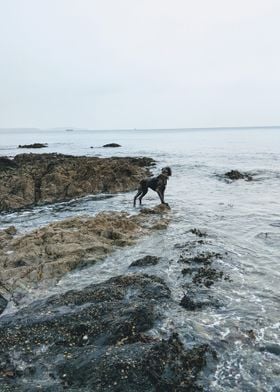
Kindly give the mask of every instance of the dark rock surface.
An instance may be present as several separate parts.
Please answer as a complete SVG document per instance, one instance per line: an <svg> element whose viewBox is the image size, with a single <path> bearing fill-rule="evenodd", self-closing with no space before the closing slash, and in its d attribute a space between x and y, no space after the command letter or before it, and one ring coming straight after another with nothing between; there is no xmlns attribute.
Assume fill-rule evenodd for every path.
<svg viewBox="0 0 280 392"><path fill-rule="evenodd" d="M242 173L237 170L232 170L230 171L225 173L224 176L228 179L232 180L236 180L243 179L247 181L252 181L253 179L253 178L250 174L246 173Z"/></svg>
<svg viewBox="0 0 280 392"><path fill-rule="evenodd" d="M59 154L19 154L11 161L3 158L0 162L0 166L7 168L13 168L13 170L0 170L0 211L8 211L38 204L44 204L70 200L73 198L85 196L89 194L108 193L114 193L134 190L142 178L149 174L147 167L155 162L149 158L108 158L86 157L77 157Z"/></svg>
<svg viewBox="0 0 280 392"><path fill-rule="evenodd" d="M4 311L7 305L8 301L1 295L0 296L0 314Z"/></svg>
<svg viewBox="0 0 280 392"><path fill-rule="evenodd" d="M103 283L89 286L80 291L70 291L61 295L56 295L46 300L39 300L13 315L7 315L0 319L0 391L35 391L39 390L50 391L121 391L141 392L160 391L200 391L197 381L197 376L206 363L208 346L204 345L195 347L190 350L185 349L176 333L170 331L170 337L165 340L153 337L148 332L160 318L160 309L165 302L170 300L170 291L161 278L141 274L115 277Z"/></svg>
<svg viewBox="0 0 280 392"><path fill-rule="evenodd" d="M229 276L220 268L218 261L228 254L226 251L224 255L213 251L204 251L200 250L202 246L206 246L209 249L210 242L206 243L205 240L198 240L194 241L190 241L183 246L178 247L182 250L177 262L187 265L181 271L185 281L184 288L185 292L180 301L180 305L186 309L191 311L195 311L210 306L219 306L219 302L214 298L211 292L211 287L217 282L223 280L230 280ZM176 244L177 249L179 244Z"/></svg>
<svg viewBox="0 0 280 392"><path fill-rule="evenodd" d="M19 145L18 148L44 148L48 147L48 144L46 143L32 143L34 144L24 145Z"/></svg>
<svg viewBox="0 0 280 392"><path fill-rule="evenodd" d="M120 147L122 146L116 143L109 143L102 146L106 148L110 147L117 148L115 147Z"/></svg>
<svg viewBox="0 0 280 392"><path fill-rule="evenodd" d="M17 165L14 160L11 159L7 157L0 157L0 171L4 170L8 170L13 169L17 167Z"/></svg>
<svg viewBox="0 0 280 392"><path fill-rule="evenodd" d="M148 255L144 257L136 260L132 263L131 263L130 267L142 267L154 265L158 264L160 258L156 256L155 256Z"/></svg>

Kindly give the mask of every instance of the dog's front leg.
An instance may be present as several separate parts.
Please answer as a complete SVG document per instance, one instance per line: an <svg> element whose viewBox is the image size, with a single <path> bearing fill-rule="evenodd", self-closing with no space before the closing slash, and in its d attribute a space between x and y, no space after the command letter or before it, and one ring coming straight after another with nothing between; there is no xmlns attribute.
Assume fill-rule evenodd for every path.
<svg viewBox="0 0 280 392"><path fill-rule="evenodd" d="M161 190L157 190L157 193L159 197L162 204L165 204L164 199L164 192Z"/></svg>

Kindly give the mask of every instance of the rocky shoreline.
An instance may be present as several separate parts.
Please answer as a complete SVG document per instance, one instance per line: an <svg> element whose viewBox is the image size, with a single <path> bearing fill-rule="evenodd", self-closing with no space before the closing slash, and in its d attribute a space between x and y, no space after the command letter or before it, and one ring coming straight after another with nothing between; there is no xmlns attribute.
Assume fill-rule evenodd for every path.
<svg viewBox="0 0 280 392"><path fill-rule="evenodd" d="M0 381L1 391L35 391L39 389L46 391L93 391L202 391L198 383L199 375L206 363L207 357L213 356L213 352L205 343L186 350L175 330L170 330L166 340L149 333L164 316L162 308L173 303L170 290L163 279L156 276L133 272L126 275L118 276L101 283L90 285L81 290L73 290L33 302L16 313L4 315L0 320ZM79 217L51 224L25 235L17 236L15 228L11 227L1 233L1 281L8 285L10 293L24 294L23 285L31 287L43 282L47 287L69 270L87 265L103 258L118 247L133 244L139 237L167 227L170 217L168 206L161 205L151 209L143 209L138 215L130 216L124 213L102 213L93 218ZM147 266L158 262L159 258L148 256L136 261L133 266Z"/></svg>
<svg viewBox="0 0 280 392"><path fill-rule="evenodd" d="M200 382L201 373L206 366L213 368L217 360L216 353L209 345L197 343L186 349L172 322L165 332L164 338L155 332L166 316L165 309L183 306L189 312L216 305L210 291L213 284L220 279L229 280L215 264L215 260L223 257L217 253L200 251L207 241L207 234L197 229L190 229L191 236L197 237L174 245L179 251L178 265L182 266L181 274L182 288L187 291L181 302L172 298L170 289L163 279L153 274L140 273L137 268L143 269L161 262L161 258L149 255L135 260L128 268L127 274L117 276L98 284L91 284L79 290L72 290L33 302L14 313L3 315L0 319L0 391L79 391L130 392L185 391L196 392L204 390ZM3 252L0 256L0 261L6 253L5 264L0 267L7 275L2 277L6 282L10 279L10 292L23 295L22 283L32 286L43 283L47 288L70 269L82 267L101 259L117 248L135 243L139 237L151 234L155 230L167 228L171 215L167 206L161 205L151 209L143 209L138 215L130 216L124 213L102 213L93 218L79 217L52 224L25 235L17 236L14 227L2 232ZM30 273L20 276L24 268L31 268ZM29 266L19 265L23 262L28 262ZM38 254L42 262L38 266Z"/></svg>
<svg viewBox="0 0 280 392"><path fill-rule="evenodd" d="M0 390L31 392L41 390L47 392L55 391L148 392L194 392L203 391L200 375L210 361L213 365L217 358L213 349L206 344L192 343L190 348L186 348L173 323L164 332L164 338L156 330L166 317L165 309L177 307L187 312L218 305L210 292L216 281L229 279L214 262L224 256L218 253L201 250L207 242L207 233L195 228L188 231L197 239L191 239L175 245L180 254L176 262L179 267L177 278L184 293L183 298L175 300L165 280L155 275L142 273L143 270L161 263L161 257L150 255L135 259L128 267L126 273L97 284L91 284L79 290L72 290L34 301L23 307L24 299L30 288L45 288L45 292L69 271L84 268L105 258L117 249L135 244L138 239L167 228L172 216L168 205L160 205L154 208L143 208L137 215L129 215L124 212L104 212L93 217L81 216L50 224L25 234L18 234L16 228L12 226L0 232L0 315L12 300L18 308L18 312L3 314L0 320ZM148 158L131 158L107 159L75 157L53 154L22 154L11 161L6 158L0 161L2 186L2 211L48 202L67 200L66 184L71 180L75 186L76 197L89 193L116 192L133 189L140 179L149 173L147 167L154 162ZM24 182L33 190L33 201L21 190ZM9 184L15 184L19 181L19 192L9 191ZM88 186L79 189L88 178ZM43 176L38 188L38 176ZM40 198L36 200L36 190Z"/></svg>
<svg viewBox="0 0 280 392"><path fill-rule="evenodd" d="M0 212L11 211L36 205L65 201L91 194L124 192L134 190L142 178L150 174L148 167L155 163L153 159L149 158L133 158L127 157L123 158L119 157L115 158L81 157L53 153L51 154L19 154L12 160L5 157L0 157Z"/></svg>

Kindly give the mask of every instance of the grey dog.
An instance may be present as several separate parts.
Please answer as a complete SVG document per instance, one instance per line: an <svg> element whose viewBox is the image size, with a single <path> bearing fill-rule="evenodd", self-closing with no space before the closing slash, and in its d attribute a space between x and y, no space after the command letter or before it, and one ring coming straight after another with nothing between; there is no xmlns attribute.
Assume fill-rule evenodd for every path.
<svg viewBox="0 0 280 392"><path fill-rule="evenodd" d="M137 193L134 198L134 206L136 205L136 201L138 197L139 199L140 206L142 203L142 198L147 194L148 190L148 188L150 188L155 191L158 195L162 204L168 204L164 202L164 194L168 179L172 174L170 167L165 167L161 169L161 174L155 177L150 178L142 180L139 185Z"/></svg>

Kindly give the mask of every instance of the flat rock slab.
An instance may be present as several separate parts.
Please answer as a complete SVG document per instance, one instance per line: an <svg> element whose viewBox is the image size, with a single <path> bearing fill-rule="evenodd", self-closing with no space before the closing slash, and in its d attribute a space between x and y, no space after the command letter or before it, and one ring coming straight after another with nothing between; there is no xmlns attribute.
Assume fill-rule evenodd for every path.
<svg viewBox="0 0 280 392"><path fill-rule="evenodd" d="M148 166L152 165L155 162L149 158L120 158L122 157L112 158L81 157L58 154L19 154L12 160L4 159L0 160L0 211L11 211L30 206L65 201L91 194L106 193L114 193L134 190L141 179L149 174Z"/></svg>
<svg viewBox="0 0 280 392"><path fill-rule="evenodd" d="M4 282L7 287L11 292L24 286L28 289L39 284L50 285L54 283L66 273L76 268L84 267L104 258L119 247L133 245L141 236L146 235L156 230L166 228L170 219L168 211L161 208L155 207L155 214L140 214L131 216L126 213L111 212L98 214L94 217L79 217L67 219L35 230L27 234L19 236L15 235L15 228L11 227L0 232L0 282Z"/></svg>

